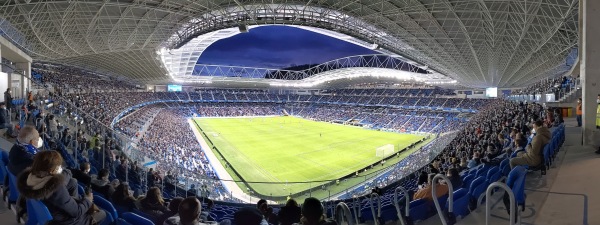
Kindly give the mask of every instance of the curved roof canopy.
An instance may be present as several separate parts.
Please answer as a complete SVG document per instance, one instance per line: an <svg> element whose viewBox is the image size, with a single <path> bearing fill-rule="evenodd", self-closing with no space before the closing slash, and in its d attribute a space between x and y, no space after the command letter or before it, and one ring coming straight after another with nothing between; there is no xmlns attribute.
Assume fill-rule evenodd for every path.
<svg viewBox="0 0 600 225"><path fill-rule="evenodd" d="M227 28L257 25L282 24L318 27L350 35L367 43L374 43L384 51L400 55L469 86L480 87L496 86L501 87L518 87L534 82L544 77L558 74L564 70L565 58L578 43L578 0L539 0L517 1L495 0L390 0L318 1L274 0L266 2L261 0L234 1L224 0L8 0L0 3L0 27L3 35L31 54L35 59L74 65L110 74L123 75L144 83L164 83L172 80L157 53L161 48L176 49L188 43L198 36Z"/></svg>

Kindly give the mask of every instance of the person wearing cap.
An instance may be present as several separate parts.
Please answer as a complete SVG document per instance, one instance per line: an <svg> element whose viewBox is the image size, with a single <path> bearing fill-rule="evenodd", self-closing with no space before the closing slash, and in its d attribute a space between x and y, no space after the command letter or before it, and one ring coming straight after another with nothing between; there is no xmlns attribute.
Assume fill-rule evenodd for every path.
<svg viewBox="0 0 600 225"><path fill-rule="evenodd" d="M8 114L8 111L4 102L0 102L0 129L5 129L6 127L7 131L3 135L7 138L15 138L12 124L10 122L10 118Z"/></svg>
<svg viewBox="0 0 600 225"><path fill-rule="evenodd" d="M302 207L302 216L300 225L337 225L336 221L326 219L323 213L324 209L320 201L314 197L310 197L304 200Z"/></svg>

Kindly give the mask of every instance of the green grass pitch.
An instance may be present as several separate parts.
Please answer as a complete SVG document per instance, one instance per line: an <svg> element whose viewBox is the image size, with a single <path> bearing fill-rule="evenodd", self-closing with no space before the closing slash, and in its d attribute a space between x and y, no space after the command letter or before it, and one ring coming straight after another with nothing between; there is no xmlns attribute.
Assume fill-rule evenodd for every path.
<svg viewBox="0 0 600 225"><path fill-rule="evenodd" d="M275 182L280 184L248 183L257 192L264 195L283 196L305 190L322 184L324 182L294 183L299 182L333 180L352 174L358 170L381 160L376 154L376 148L388 144L394 144L396 151L422 139L422 135L392 133L372 130L349 126L314 121L293 117L282 117L230 118L195 118L195 122L199 125L229 163L240 175L246 182Z"/></svg>

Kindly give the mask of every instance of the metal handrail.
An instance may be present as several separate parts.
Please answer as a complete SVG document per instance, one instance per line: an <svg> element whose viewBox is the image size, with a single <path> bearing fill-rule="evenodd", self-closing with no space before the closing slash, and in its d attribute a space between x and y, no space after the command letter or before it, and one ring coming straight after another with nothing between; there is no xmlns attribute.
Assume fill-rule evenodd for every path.
<svg viewBox="0 0 600 225"><path fill-rule="evenodd" d="M370 196L370 206L374 221L375 221L375 225L379 225L379 223L378 219L381 215L381 200L380 196L376 193L372 193ZM374 197L377 198L377 204L378 202L377 209L377 213L376 215L375 210L373 204L373 199Z"/></svg>
<svg viewBox="0 0 600 225"><path fill-rule="evenodd" d="M358 220L353 220L352 215L349 208L344 202L341 202L337 204L334 211L336 216L334 217L337 224L342 224L343 219L345 219L347 222L348 220L348 225L353 225L357 224Z"/></svg>
<svg viewBox="0 0 600 225"><path fill-rule="evenodd" d="M358 208L360 204L360 201L358 197L354 197L353 200L353 208L355 219L355 221L359 221L358 214L359 216L359 208Z"/></svg>
<svg viewBox="0 0 600 225"><path fill-rule="evenodd" d="M394 205L396 209L397 215L402 225L406 225L407 223L402 216L398 200L398 191L402 191L403 195L404 193L405 205L405 214L404 212L405 217L409 217L410 208L409 210L410 204L409 197L410 197L407 190L401 186L400 186L396 188L394 192Z"/></svg>
<svg viewBox="0 0 600 225"><path fill-rule="evenodd" d="M486 225L489 224L490 213L491 209L491 202L489 199L491 198L492 192L494 188L502 188L508 193L510 201L510 225L515 225L515 219L517 211L515 208L516 202L514 194L511 188L506 185L505 183L499 182L495 182L491 184L487 187L486 194L486 212L485 217L486 221ZM520 224L520 220L516 224Z"/></svg>
<svg viewBox="0 0 600 225"><path fill-rule="evenodd" d="M443 225L448 225L448 220L445 215L441 207L436 193L437 189L437 185L436 184L439 179L443 179L448 187L448 192L449 190L448 197L448 213L453 213L453 189L451 181L444 175L442 174L438 174L432 179L431 183L433 200L438 214L441 220Z"/></svg>

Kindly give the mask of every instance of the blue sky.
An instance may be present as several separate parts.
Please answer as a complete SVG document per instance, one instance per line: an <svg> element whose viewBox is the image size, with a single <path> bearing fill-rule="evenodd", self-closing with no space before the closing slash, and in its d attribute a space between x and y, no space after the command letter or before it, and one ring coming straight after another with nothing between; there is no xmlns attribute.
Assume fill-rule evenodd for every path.
<svg viewBox="0 0 600 225"><path fill-rule="evenodd" d="M368 54L376 54L377 52L366 48L320 34L293 27L283 26L265 26L252 29L247 33L242 33L226 39L221 40L208 47L200 57L197 64L225 65L270 68L278 69L288 67L293 64L297 65L308 64L316 64L343 57L355 55Z"/></svg>

